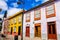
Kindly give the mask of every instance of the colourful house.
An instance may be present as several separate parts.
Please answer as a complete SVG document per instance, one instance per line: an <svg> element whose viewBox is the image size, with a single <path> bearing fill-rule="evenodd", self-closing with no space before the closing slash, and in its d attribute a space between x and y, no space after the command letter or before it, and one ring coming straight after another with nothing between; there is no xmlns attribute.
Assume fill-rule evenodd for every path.
<svg viewBox="0 0 60 40"><path fill-rule="evenodd" d="M9 17L8 19L7 17L8 23L7 22L8 26L7 28L8 30L7 34L10 35L10 39L16 40L16 38L19 40L21 39L22 35L22 15L23 11L19 11L21 12L18 12L14 15Z"/></svg>
<svg viewBox="0 0 60 40"><path fill-rule="evenodd" d="M60 1L53 1L53 2L45 4L44 6L38 6L32 9L27 11L24 13L23 26L24 31L23 32L23 39L26 40L60 40L60 30L59 32L60 28L59 30L60 26L59 28L60 24L60 10L59 12L60 8Z"/></svg>

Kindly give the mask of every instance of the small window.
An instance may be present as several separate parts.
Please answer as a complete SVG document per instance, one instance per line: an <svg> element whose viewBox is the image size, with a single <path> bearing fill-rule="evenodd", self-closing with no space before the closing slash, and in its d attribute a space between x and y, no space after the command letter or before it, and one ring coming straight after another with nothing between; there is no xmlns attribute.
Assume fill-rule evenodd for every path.
<svg viewBox="0 0 60 40"><path fill-rule="evenodd" d="M55 5L53 4L46 7L46 16L47 18L54 17L55 17Z"/></svg>
<svg viewBox="0 0 60 40"><path fill-rule="evenodd" d="M14 19L12 20L14 24L16 23L16 19Z"/></svg>
<svg viewBox="0 0 60 40"><path fill-rule="evenodd" d="M26 22L30 22L30 15L31 17L30 13L30 12L26 14Z"/></svg>
<svg viewBox="0 0 60 40"><path fill-rule="evenodd" d="M14 28L14 32L16 32L16 25Z"/></svg>
<svg viewBox="0 0 60 40"><path fill-rule="evenodd" d="M22 16L19 16L18 21L19 22L23 21L22 20Z"/></svg>
<svg viewBox="0 0 60 40"><path fill-rule="evenodd" d="M40 20L41 16L41 14L40 7L39 9L35 9L34 12L34 20Z"/></svg>

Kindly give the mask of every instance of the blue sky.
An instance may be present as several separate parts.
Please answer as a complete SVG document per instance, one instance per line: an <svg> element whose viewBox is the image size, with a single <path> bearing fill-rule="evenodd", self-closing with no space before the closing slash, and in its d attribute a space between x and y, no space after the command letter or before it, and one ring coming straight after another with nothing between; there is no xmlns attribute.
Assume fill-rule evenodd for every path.
<svg viewBox="0 0 60 40"><path fill-rule="evenodd" d="M4 14L4 11L7 10L7 11L11 9L15 9L14 8L19 10L22 9L23 9L23 6L25 10L30 10L30 9L35 7L47 1L50 1L48 0L19 0L24 3L24 6L23 4L19 4L18 6L17 2L18 0L0 0L0 8L2 8L2 12L1 10L0 14ZM13 11L12 10L12 12L13 12Z"/></svg>
<svg viewBox="0 0 60 40"><path fill-rule="evenodd" d="M24 5L20 4L18 6L17 2L18 0L5 0L6 4L7 2L8 7L11 7L22 8L24 7L25 10L28 10L32 8L45 2L45 1L49 1L47 0L19 0L25 4Z"/></svg>

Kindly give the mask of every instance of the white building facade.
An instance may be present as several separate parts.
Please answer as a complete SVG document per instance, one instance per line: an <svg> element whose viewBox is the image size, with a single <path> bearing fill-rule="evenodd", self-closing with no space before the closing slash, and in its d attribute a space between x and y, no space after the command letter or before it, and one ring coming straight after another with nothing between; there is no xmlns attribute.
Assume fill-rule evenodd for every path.
<svg viewBox="0 0 60 40"><path fill-rule="evenodd" d="M29 11L25 12L25 14L24 14L24 19L23 19L23 38L24 40L60 40L60 1L53 2L48 4L42 7L39 7ZM36 34L38 34L36 35ZM38 32L37 32L38 31ZM38 35L38 36L37 36ZM39 36L40 35L40 36Z"/></svg>

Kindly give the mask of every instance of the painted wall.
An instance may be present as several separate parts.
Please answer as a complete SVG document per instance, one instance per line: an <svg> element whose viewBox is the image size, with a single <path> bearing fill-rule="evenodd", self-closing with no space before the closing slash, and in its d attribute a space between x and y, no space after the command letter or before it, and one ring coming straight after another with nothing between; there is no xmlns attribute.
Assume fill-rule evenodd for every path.
<svg viewBox="0 0 60 40"><path fill-rule="evenodd" d="M10 31L11 33L11 27L13 27L12 34L13 35L18 35L18 27L21 26L21 32L22 32L22 14L18 14L20 15L14 17L10 19L9 18L9 23ZM19 24L19 22L20 22L20 23ZM15 32L17 33L14 33ZM22 33L21 33L21 34L22 34Z"/></svg>
<svg viewBox="0 0 60 40"><path fill-rule="evenodd" d="M24 29L23 33L23 37L27 37L25 36L26 32L26 25L29 24L30 26L30 38L34 38L34 24L37 23L41 23L41 31L42 39L48 40L46 39L48 39L47 30L47 22L53 21L57 21L56 22L57 36L58 40L60 40L60 1L56 1L58 2L55 2L56 15L56 17L46 18L46 13L45 6L43 7L41 7L41 20L35 21L34 20L34 10L31 10L30 13L31 15L30 22L26 22L26 15L27 13L24 14L23 27L23 31Z"/></svg>

